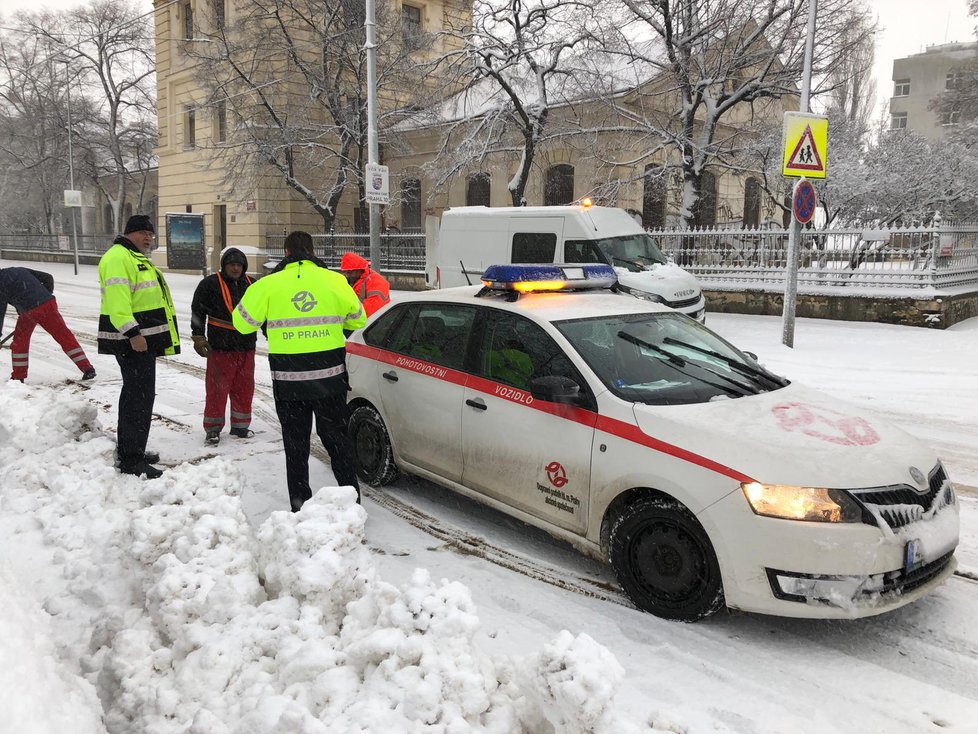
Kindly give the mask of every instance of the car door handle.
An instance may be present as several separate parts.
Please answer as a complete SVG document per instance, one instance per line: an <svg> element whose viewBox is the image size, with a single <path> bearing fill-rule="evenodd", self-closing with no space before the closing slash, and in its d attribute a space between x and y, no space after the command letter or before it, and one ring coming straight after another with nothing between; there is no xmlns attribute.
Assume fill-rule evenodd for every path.
<svg viewBox="0 0 978 734"><path fill-rule="evenodd" d="M382 373L382 376L389 381L394 382L398 382L398 377L395 371L390 371L388 372Z"/></svg>
<svg viewBox="0 0 978 734"><path fill-rule="evenodd" d="M488 406L480 399L468 399L465 401L467 406L468 405L479 410L486 410Z"/></svg>

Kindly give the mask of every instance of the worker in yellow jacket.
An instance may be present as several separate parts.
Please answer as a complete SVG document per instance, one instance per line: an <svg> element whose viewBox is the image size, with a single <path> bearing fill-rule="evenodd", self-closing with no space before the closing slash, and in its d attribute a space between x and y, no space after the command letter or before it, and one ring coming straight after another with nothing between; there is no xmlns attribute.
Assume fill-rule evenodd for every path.
<svg viewBox="0 0 978 734"><path fill-rule="evenodd" d="M366 319L359 299L344 277L325 268L314 255L312 238L307 232L294 231L285 238L285 257L273 273L259 280L247 289L233 313L233 325L242 333L253 333L265 323L274 397L282 431L286 460L287 480L292 510L297 512L311 496L308 465L312 420L315 415L317 432L330 457L333 473L339 485L354 487L359 492L353 447L347 432L349 413L346 401L348 386L345 364L345 333L365 326Z"/></svg>
<svg viewBox="0 0 978 734"><path fill-rule="evenodd" d="M148 258L153 246L155 227L147 215L133 215L127 222L123 235L118 237L99 261L99 277L102 295L98 339L98 353L114 355L120 367L123 383L118 406L117 455L120 472L153 479L162 475L162 471L151 465L159 461L159 455L146 451L155 397L156 357L179 353L179 337L172 298L164 277Z"/></svg>

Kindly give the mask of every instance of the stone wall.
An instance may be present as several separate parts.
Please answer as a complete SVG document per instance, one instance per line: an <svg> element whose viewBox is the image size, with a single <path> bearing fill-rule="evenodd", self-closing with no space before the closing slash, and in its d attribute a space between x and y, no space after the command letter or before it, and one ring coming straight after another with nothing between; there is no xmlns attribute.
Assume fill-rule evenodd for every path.
<svg viewBox="0 0 978 734"><path fill-rule="evenodd" d="M944 329L958 322L978 315L978 291L932 298L898 297L881 297L850 295L829 295L797 294L796 316L839 320L877 322ZM707 300L707 312L781 315L783 310L783 294L757 290L737 291L704 290Z"/></svg>

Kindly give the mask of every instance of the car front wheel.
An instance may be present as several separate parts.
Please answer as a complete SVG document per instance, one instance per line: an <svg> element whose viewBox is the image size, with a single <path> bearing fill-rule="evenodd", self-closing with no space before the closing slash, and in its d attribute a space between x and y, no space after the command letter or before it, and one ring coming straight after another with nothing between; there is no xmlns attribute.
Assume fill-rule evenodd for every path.
<svg viewBox="0 0 978 734"><path fill-rule="evenodd" d="M356 457L358 476L370 486L379 486L387 484L394 480L398 473L393 457L393 450L389 435L382 418L373 406L359 406L352 412L349 422L349 431L353 444Z"/></svg>
<svg viewBox="0 0 978 734"><path fill-rule="evenodd" d="M641 499L624 509L613 523L611 535L611 562L622 588L639 608L663 618L691 622L708 616L725 606L720 571L712 545L705 531L690 511L680 503L665 498L649 497Z"/></svg>

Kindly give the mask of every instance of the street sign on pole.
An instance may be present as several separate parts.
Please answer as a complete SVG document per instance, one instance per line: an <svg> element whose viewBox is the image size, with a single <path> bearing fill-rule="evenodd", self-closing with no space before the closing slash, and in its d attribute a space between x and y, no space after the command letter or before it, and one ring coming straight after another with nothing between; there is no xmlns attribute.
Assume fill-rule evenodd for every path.
<svg viewBox="0 0 978 734"><path fill-rule="evenodd" d="M817 206L817 199L815 190L810 182L803 178L794 185L792 196L792 212L795 220L801 224L806 224L810 222L814 216Z"/></svg>
<svg viewBox="0 0 978 734"><path fill-rule="evenodd" d="M389 205L390 201L389 186L389 168L386 166L372 163L368 163L365 167L365 200L369 204Z"/></svg>
<svg viewBox="0 0 978 734"><path fill-rule="evenodd" d="M82 207L83 203L82 192L78 190L65 189L64 192L64 206L67 208L76 207Z"/></svg>
<svg viewBox="0 0 978 734"><path fill-rule="evenodd" d="M826 177L828 148L828 121L826 117L802 112L786 112L784 116L783 131L783 159L782 174L787 177L798 176L821 179Z"/></svg>

